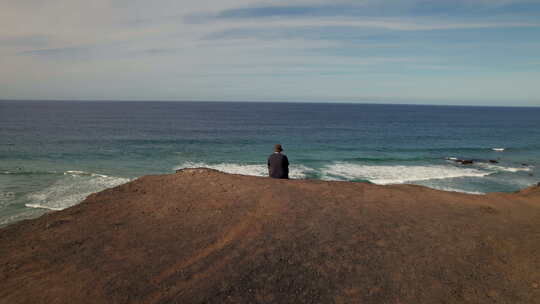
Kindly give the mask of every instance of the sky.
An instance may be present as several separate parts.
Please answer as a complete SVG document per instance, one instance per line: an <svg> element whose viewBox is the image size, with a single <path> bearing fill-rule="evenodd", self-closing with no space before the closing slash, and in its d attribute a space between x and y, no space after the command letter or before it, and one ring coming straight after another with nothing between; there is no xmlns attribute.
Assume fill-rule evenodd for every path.
<svg viewBox="0 0 540 304"><path fill-rule="evenodd" d="M540 0L331 0L216 0L91 0L0 0L0 99L131 100L347 102L528 106L540 106Z"/></svg>

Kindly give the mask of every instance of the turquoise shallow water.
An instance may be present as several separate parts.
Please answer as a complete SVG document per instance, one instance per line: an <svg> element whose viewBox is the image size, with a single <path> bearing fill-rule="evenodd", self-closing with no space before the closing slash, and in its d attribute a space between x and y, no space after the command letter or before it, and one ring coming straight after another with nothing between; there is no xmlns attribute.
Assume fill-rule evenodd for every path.
<svg viewBox="0 0 540 304"><path fill-rule="evenodd" d="M265 161L274 143L282 143L292 164L291 173L292 178L359 181L383 184L412 183L445 190L475 193L499 191L515 191L540 181L537 167L540 162L540 108L463 107L353 104L143 102L41 101L0 101L0 225L37 216L48 210L59 210L78 203L91 193L126 182L141 175L167 173L183 167L209 167L228 172L252 175L266 175ZM451 158L474 159L474 165L458 165Z"/></svg>

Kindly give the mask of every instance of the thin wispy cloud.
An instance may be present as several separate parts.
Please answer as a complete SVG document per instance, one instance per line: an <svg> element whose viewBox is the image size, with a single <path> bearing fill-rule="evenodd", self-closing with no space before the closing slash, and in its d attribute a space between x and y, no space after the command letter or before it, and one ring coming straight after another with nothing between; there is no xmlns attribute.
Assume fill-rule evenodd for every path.
<svg viewBox="0 0 540 304"><path fill-rule="evenodd" d="M0 98L154 99L187 100L260 100L365 101L386 99L453 100L457 102L498 103L519 101L523 104L539 104L540 89L529 78L540 76L533 63L540 61L540 3L536 1L502 0L467 0L447 1L391 0L335 1L313 0L271 1L208 0L184 1L101 0L82 2L68 0L44 1L26 0L0 4L0 61L4 73L0 77Z"/></svg>
<svg viewBox="0 0 540 304"><path fill-rule="evenodd" d="M382 1L376 2L363 2L347 4L335 4L295 6L268 6L235 8L222 11L214 15L215 18L257 18L283 16L288 17L328 17L332 16L353 17L379 17L404 16L413 16L417 17L426 16L445 16L458 14L465 17L470 16L479 17L477 16L503 15L511 13L516 14L527 14L531 13L531 8L540 8L540 4L532 2L525 5L522 3L510 2L504 3L495 1L492 3L488 2L468 1L405 1L401 3Z"/></svg>
<svg viewBox="0 0 540 304"><path fill-rule="evenodd" d="M23 55L38 56L51 57L55 57L59 58L70 57L74 55L78 55L79 56L83 55L89 51L87 48L81 47L69 47L65 48L61 48L41 49L35 49L28 51L23 51L18 54Z"/></svg>

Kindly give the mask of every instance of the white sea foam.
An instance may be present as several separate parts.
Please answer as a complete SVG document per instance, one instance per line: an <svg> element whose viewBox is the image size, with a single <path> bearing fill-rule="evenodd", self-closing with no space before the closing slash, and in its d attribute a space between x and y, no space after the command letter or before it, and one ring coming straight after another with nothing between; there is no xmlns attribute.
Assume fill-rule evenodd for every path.
<svg viewBox="0 0 540 304"><path fill-rule="evenodd" d="M73 170L69 170L65 172L64 171L64 175L90 175L90 174L84 171Z"/></svg>
<svg viewBox="0 0 540 304"><path fill-rule="evenodd" d="M418 166L420 165L411 166L395 165L397 166L374 165L362 165L343 162L339 162L327 166L323 169L323 179L330 180L366 180L378 184L397 184L434 179L441 179L465 177L482 177L492 173L472 168L463 168L455 166L434 165Z"/></svg>
<svg viewBox="0 0 540 304"><path fill-rule="evenodd" d="M175 168L175 170L187 168L198 168L198 167L214 169L220 171L233 174L237 174L255 176L268 176L268 169L266 164L246 164L230 163L208 164L201 162L186 162L181 165ZM289 169L289 174L290 178L299 179L303 179L306 177L306 173L314 170L310 168L302 165L291 165Z"/></svg>
<svg viewBox="0 0 540 304"><path fill-rule="evenodd" d="M433 183L428 182L424 181L421 181L416 183L416 184L425 186L433 189L445 191L463 193L477 195L482 195L486 194L484 192L476 191L471 191L458 188L451 186Z"/></svg>
<svg viewBox="0 0 540 304"><path fill-rule="evenodd" d="M525 172L532 171L532 167L510 167L485 163L478 163L477 165L480 167L493 171L498 172L504 171L513 173L523 171Z"/></svg>
<svg viewBox="0 0 540 304"><path fill-rule="evenodd" d="M83 171L74 170L70 170L65 172L64 171L64 175L80 176L84 176L101 177L107 177L109 176L95 173L91 173Z"/></svg>
<svg viewBox="0 0 540 304"><path fill-rule="evenodd" d="M45 205L37 204L25 204L26 207L30 208L34 208L45 209L57 211L65 209L66 208L57 207L53 207Z"/></svg>
<svg viewBox="0 0 540 304"><path fill-rule="evenodd" d="M472 191L467 191L455 188L449 187L440 187L434 186L436 187L431 187L431 188L439 190L453 192L457 192L469 194L476 195L485 195L485 193L484 192Z"/></svg>
<svg viewBox="0 0 540 304"><path fill-rule="evenodd" d="M21 210L15 214L14 214L7 216L4 215L0 217L0 227L1 227L10 223L11 223L25 219L34 218L42 214L44 210L40 210L33 208L27 208L22 210Z"/></svg>
<svg viewBox="0 0 540 304"><path fill-rule="evenodd" d="M52 210L61 210L79 203L83 200L90 194L96 192L128 182L130 180L126 178L115 177L98 174L88 173L81 171L67 171L64 177L48 187L40 191L29 194L27 198L30 202L24 205L30 208L40 208Z"/></svg>
<svg viewBox="0 0 540 304"><path fill-rule="evenodd" d="M503 147L499 148L492 148L492 150L497 152L501 152L505 151L505 148L501 148Z"/></svg>

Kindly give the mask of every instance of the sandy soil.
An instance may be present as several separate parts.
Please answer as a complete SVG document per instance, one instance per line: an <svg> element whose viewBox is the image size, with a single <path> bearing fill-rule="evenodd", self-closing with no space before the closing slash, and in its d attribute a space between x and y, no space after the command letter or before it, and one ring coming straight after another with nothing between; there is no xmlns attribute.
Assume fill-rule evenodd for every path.
<svg viewBox="0 0 540 304"><path fill-rule="evenodd" d="M175 174L143 177L124 185L93 194L77 206L11 225L0 230L0 303L353 303L540 303L540 187L533 187L514 194L494 193L482 196L439 191L412 185L379 186L365 183L283 180L227 174L207 169L186 169Z"/></svg>

